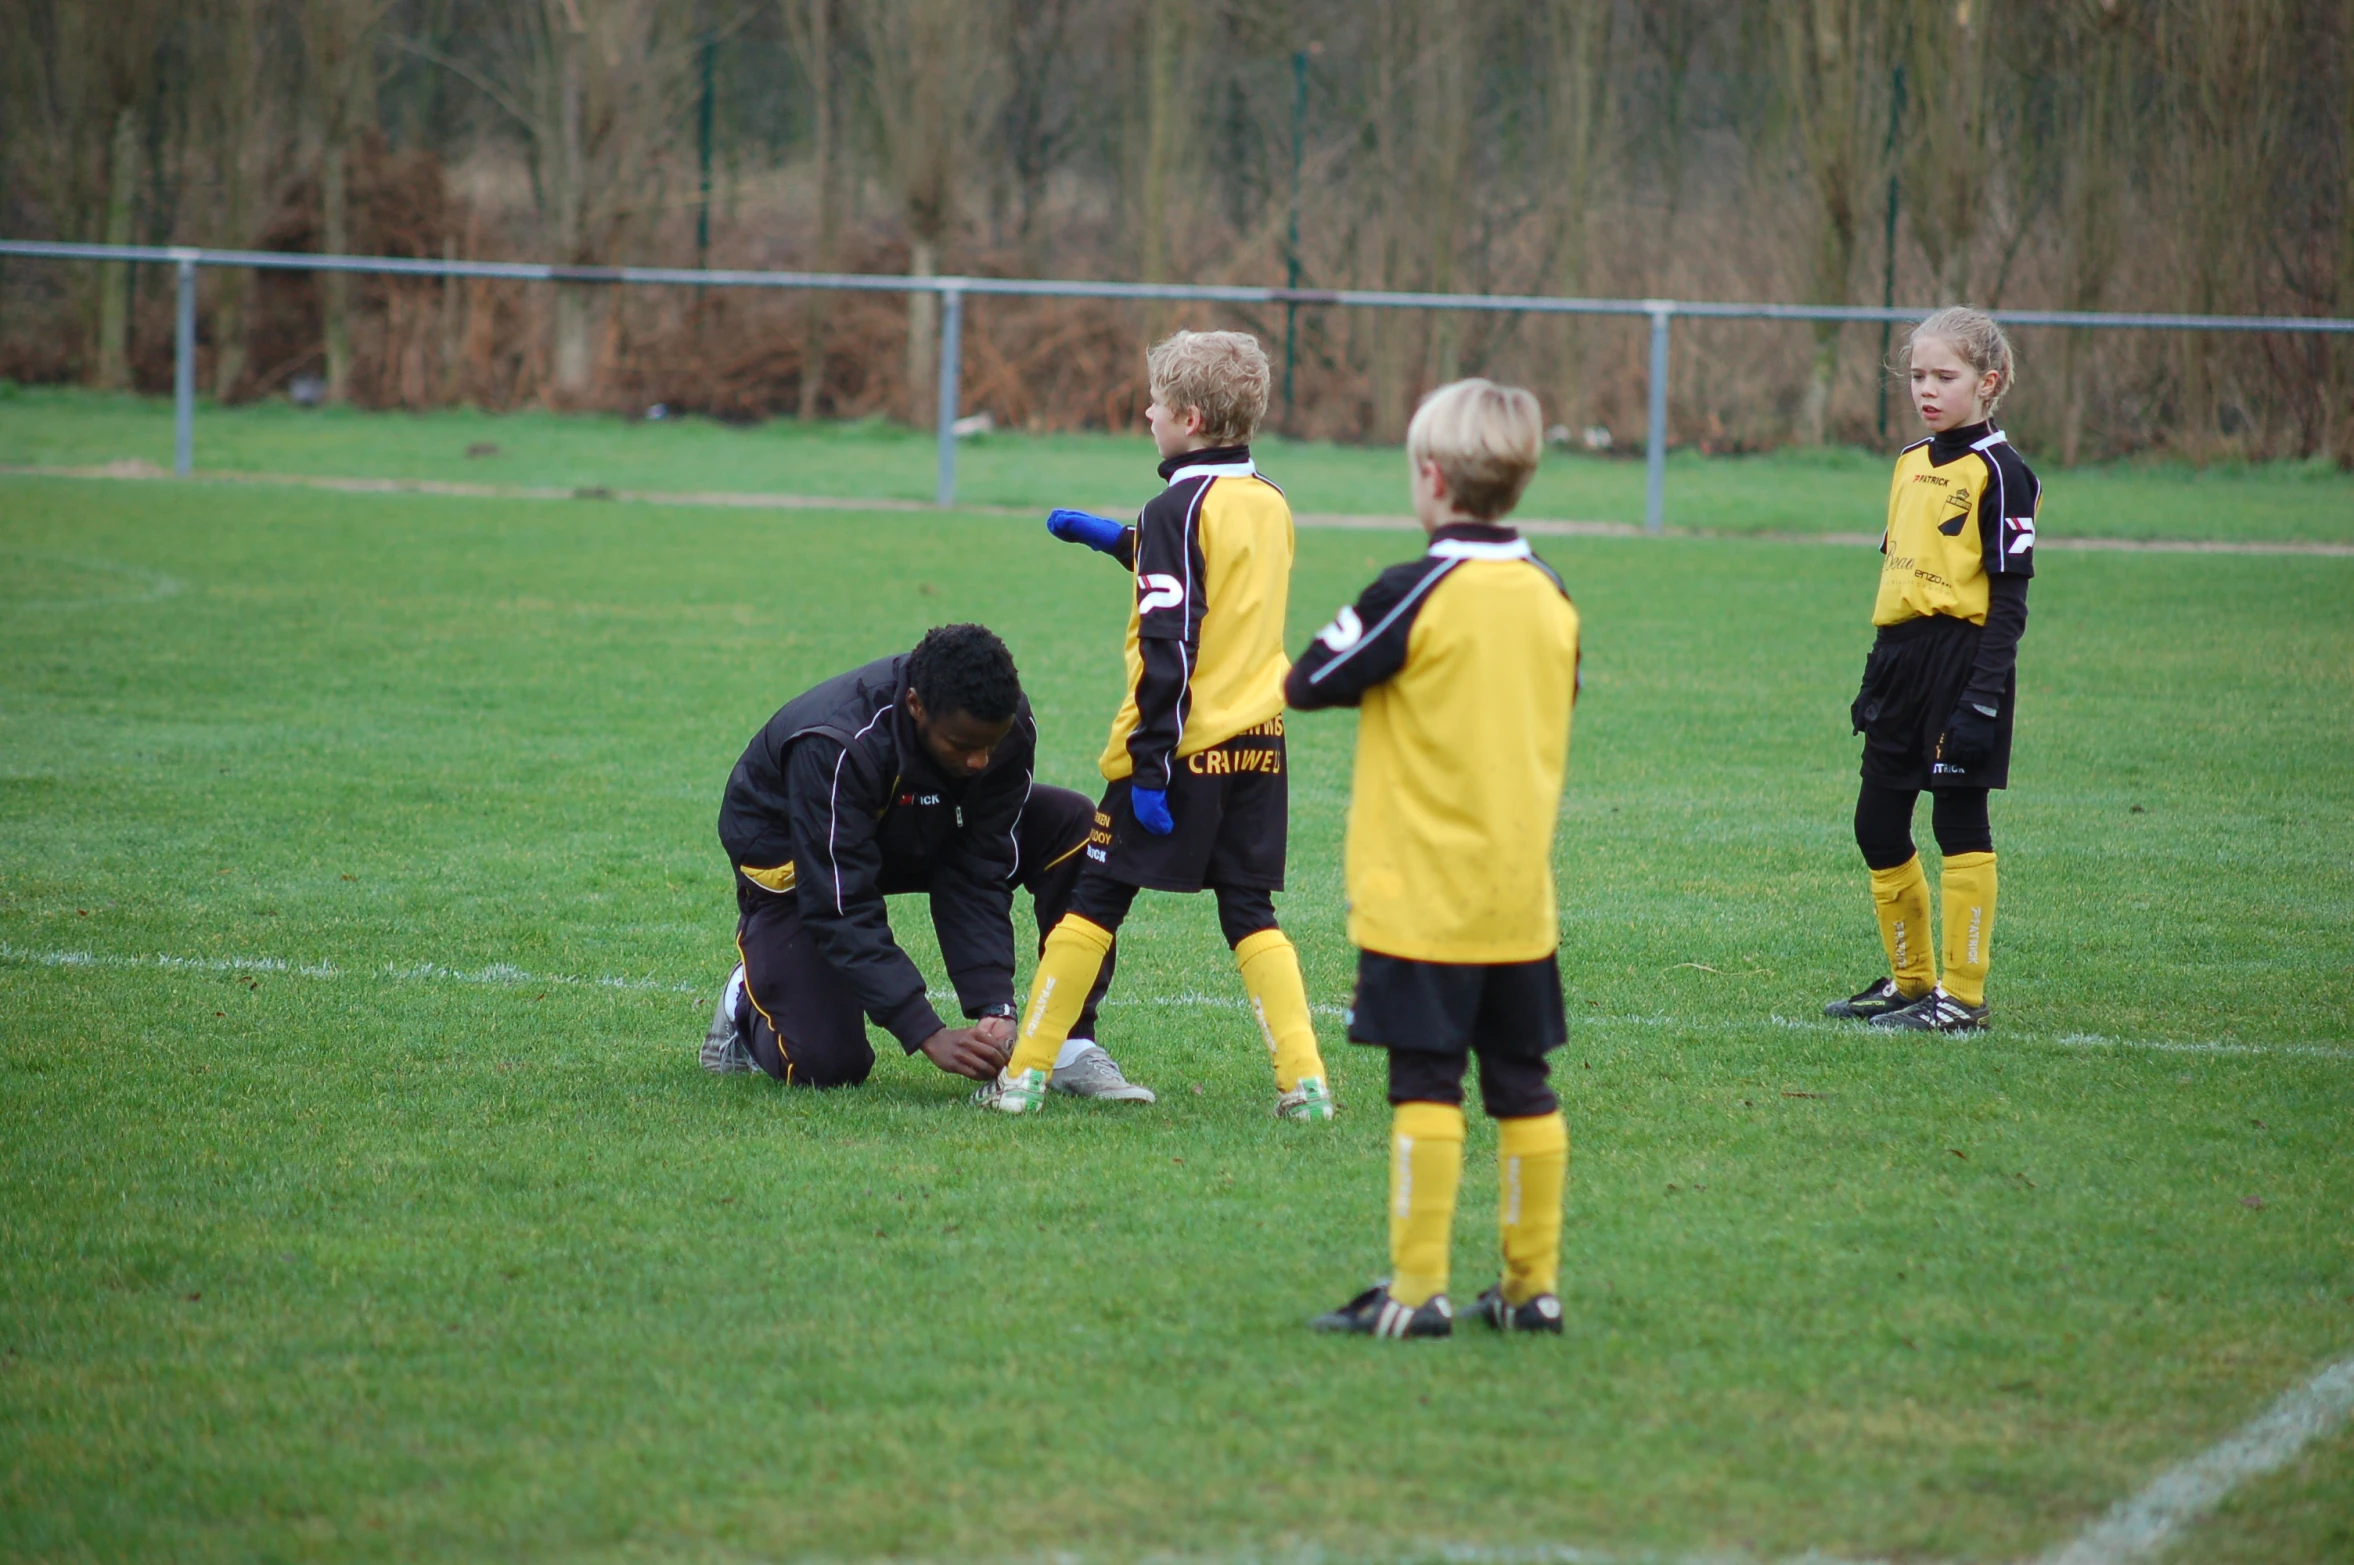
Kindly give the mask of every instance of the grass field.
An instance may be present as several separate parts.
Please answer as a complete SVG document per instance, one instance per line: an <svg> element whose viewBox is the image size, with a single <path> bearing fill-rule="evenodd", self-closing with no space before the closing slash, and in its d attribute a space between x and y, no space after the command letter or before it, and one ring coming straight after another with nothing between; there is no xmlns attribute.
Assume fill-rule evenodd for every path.
<svg viewBox="0 0 2354 1565"><path fill-rule="evenodd" d="M1844 731L1876 561L1868 552L1731 540L1545 540L1586 616L1586 674L1559 847L1572 1042L1557 1059L1573 1138L1563 1340L1382 1345L1313 1339L1301 1323L1379 1272L1384 1159L1380 1061L1327 1038L1345 1113L1324 1128L1273 1123L1264 1060L1207 905L1148 897L1130 927L1105 1039L1162 1102L1001 1122L924 1064L887 1057L866 1089L817 1097L697 1070L693 1051L731 952L732 904L711 824L727 766L782 698L951 618L985 619L1011 641L1040 713L1047 780L1083 788L1117 692L1123 579L1016 518L540 504L0 477L0 1556L29 1559L1457 1558L1728 1555L2000 1561L2038 1555L2354 1346L2354 559L2112 553L2048 556L2025 649L2016 786L1995 805L2005 872L1990 1039L1922 1045L1812 1020L1880 962L1848 829L1855 742ZM517 483L605 459L682 488L899 484L903 436L498 421ZM1296 719L1291 891L1279 901L1322 1007L1347 995L1338 863L1352 719ZM2354 1445L2342 1432L2223 1506L2176 1558L2319 1562L2347 1557ZM485 420L318 419L261 409L208 423L260 468L349 472L437 462ZM1294 645L1412 535L1303 530L1293 596ZM154 453L71 425L88 407L25 394L0 406L0 461L77 462ZM2340 479L2120 474L2174 494L2338 496L2293 525L2349 531ZM1476 1115L1454 1266L1460 1295L1492 1274L1491 1137ZM1099 442L1042 442L1003 469L1023 499L1110 482ZM1801 515L1812 468L1756 463L1759 513ZM2208 531L2240 537L2287 524L2255 502ZM901 931L935 970L916 906Z"/></svg>
<svg viewBox="0 0 2354 1565"><path fill-rule="evenodd" d="M519 487L669 492L744 492L927 501L935 494L935 448L930 436L885 424L732 427L697 418L648 422L535 413L491 415L462 410L402 416L299 408L273 401L223 410L206 403L196 421L199 472L432 480ZM2218 467L2122 463L2064 471L2030 451L2047 485L2043 537L2354 542L2354 476L2320 462ZM1886 509L1888 463L1879 454L1836 448L1727 459L1672 453L1665 502L1669 526L1713 533L1876 533ZM997 435L960 446L958 498L969 505L1032 508L1077 505L1133 510L1153 485L1150 441L1140 435ZM168 401L0 385L0 465L85 467L134 460L169 469L173 435ZM1395 449L1274 441L1260 453L1302 513L1402 514L1401 458ZM1553 452L1522 509L1528 517L1641 523L1645 478L1638 448L1615 460Z"/></svg>

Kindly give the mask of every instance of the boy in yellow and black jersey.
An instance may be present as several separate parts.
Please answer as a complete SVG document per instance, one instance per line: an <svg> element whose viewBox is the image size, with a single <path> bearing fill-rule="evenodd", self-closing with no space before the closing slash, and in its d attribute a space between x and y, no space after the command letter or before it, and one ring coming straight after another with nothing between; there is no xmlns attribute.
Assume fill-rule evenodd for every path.
<svg viewBox="0 0 2354 1565"><path fill-rule="evenodd" d="M1827 1014L1910 1030L1963 1033L1985 1027L1997 880L1988 793L2007 786L2015 710L2017 653L2025 626L2042 487L1991 417L2013 376L2012 350L1998 325L1982 312L1956 307L1931 316L1911 333L1909 374L1917 410L1931 434L1903 451L1893 474L1872 623L1878 628L1850 719L1864 741L1854 835L1870 873L1874 907L1889 964L1888 975L1825 1007ZM1942 856L1943 962L1930 942L1931 891L1911 834L1911 815L1921 790L1932 793L1932 827Z"/></svg>
<svg viewBox="0 0 2354 1565"><path fill-rule="evenodd" d="M1480 1297L1474 1313L1498 1329L1561 1331L1557 1257L1569 1141L1544 1056L1565 1041L1552 854L1577 684L1579 618L1561 581L1503 520L1525 487L1541 453L1541 413L1531 393L1470 379L1433 392L1407 434L1417 512L1432 540L1423 558L1385 572L1311 643L1286 680L1292 706L1361 708L1347 842L1348 933L1362 951L1348 1037L1389 1050L1392 1132L1391 1279L1314 1322L1316 1329L1397 1337L1451 1334L1447 1257L1465 1136L1461 1078L1476 1053L1484 1105L1499 1127L1503 1279Z"/></svg>
<svg viewBox="0 0 2354 1565"><path fill-rule="evenodd" d="M1233 951L1275 1070L1278 1117L1328 1120L1334 1113L1294 948L1278 926L1270 894L1283 886L1287 827L1283 633L1293 552L1292 516L1282 492L1258 473L1247 443L1266 407L1269 374L1264 351L1247 333L1182 331L1152 350L1152 424L1166 487L1130 526L1075 511L1055 511L1048 524L1056 536L1099 549L1133 572L1135 593L1125 639L1127 689L1099 764L1107 784L1070 909L1047 937L1011 1060L974 1101L1014 1114L1042 1108L1051 1072L1139 889L1215 893L1222 932Z"/></svg>

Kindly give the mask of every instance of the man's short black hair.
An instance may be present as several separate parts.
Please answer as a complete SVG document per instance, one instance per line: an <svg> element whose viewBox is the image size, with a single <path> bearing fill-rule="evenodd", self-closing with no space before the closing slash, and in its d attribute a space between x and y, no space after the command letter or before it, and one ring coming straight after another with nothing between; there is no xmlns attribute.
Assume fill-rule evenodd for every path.
<svg viewBox="0 0 2354 1565"><path fill-rule="evenodd" d="M1009 650L998 636L980 624L963 623L937 627L927 632L911 654L907 666L908 681L932 716L941 717L960 711L982 722L997 723L1013 718L1022 696L1018 673Z"/></svg>

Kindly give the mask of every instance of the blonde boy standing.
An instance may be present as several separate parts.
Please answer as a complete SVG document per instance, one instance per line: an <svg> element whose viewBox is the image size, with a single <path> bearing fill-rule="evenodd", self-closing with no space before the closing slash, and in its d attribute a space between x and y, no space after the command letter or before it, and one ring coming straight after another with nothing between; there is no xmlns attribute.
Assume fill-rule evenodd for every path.
<svg viewBox="0 0 2354 1565"><path fill-rule="evenodd" d="M1294 708L1361 707L1346 856L1350 938L1362 949L1348 1037L1390 1050L1392 1277L1311 1323L1318 1330L1396 1337L1452 1335L1448 1252L1463 1152L1462 1076L1476 1053L1484 1108L1498 1123L1502 1281L1482 1294L1473 1313L1499 1330L1562 1330L1556 1276L1569 1141L1544 1056L1565 1040L1552 857L1577 679L1579 618L1561 582L1506 522L1540 459L1543 423L1534 395L1474 378L1435 390L1418 409L1406 437L1416 514L1432 540L1423 558L1386 571L1319 634L1289 674L1285 693Z"/></svg>
<svg viewBox="0 0 2354 1565"><path fill-rule="evenodd" d="M1134 573L1135 597L1126 635L1127 691L1099 766L1108 782L1069 909L1047 937L1011 1058L997 1080L974 1094L974 1102L1016 1115L1042 1109L1060 1054L1139 889L1189 893L1210 889L1274 1067L1279 1118L1328 1120L1335 1111L1312 1026L1296 951L1278 926L1270 894L1283 885L1287 824L1283 634L1294 543L1291 513L1281 491L1258 474L1247 444L1269 400L1269 366L1257 339L1245 333L1180 331L1153 349L1147 362L1153 399L1148 414L1167 488L1144 507L1134 527L1075 511L1056 511L1047 524L1055 536L1107 552Z"/></svg>

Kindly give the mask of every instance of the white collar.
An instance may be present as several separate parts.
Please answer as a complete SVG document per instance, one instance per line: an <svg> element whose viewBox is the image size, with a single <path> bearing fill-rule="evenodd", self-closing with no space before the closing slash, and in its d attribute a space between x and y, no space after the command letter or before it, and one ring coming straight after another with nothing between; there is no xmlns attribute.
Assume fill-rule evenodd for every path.
<svg viewBox="0 0 2354 1565"><path fill-rule="evenodd" d="M1971 449L1983 451L1997 444L2007 443L2007 434L1999 428L1995 428L1986 436L1972 443Z"/></svg>
<svg viewBox="0 0 2354 1565"><path fill-rule="evenodd" d="M1488 542L1459 539L1442 539L1433 541L1427 551L1428 556L1447 559L1514 560L1532 558L1532 551L1525 538L1516 538L1508 542Z"/></svg>
<svg viewBox="0 0 2354 1565"><path fill-rule="evenodd" d="M1171 474L1167 481L1170 486L1195 478L1248 477L1257 475L1256 463L1249 459L1238 462L1226 463L1199 464L1182 467Z"/></svg>

